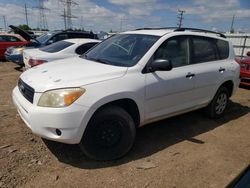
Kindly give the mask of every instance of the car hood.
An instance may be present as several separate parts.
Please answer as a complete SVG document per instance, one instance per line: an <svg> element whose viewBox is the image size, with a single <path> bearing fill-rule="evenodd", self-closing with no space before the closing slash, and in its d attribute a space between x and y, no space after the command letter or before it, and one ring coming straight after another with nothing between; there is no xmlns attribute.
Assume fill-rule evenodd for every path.
<svg viewBox="0 0 250 188"><path fill-rule="evenodd" d="M53 62L37 66L24 72L20 77L25 83L34 88L35 92L43 92L49 90L61 88L72 87L78 87L94 83L121 77L126 74L128 67L121 67L109 65L83 59L79 57L73 57L75 58L70 58L62 60L54 61Z"/></svg>
<svg viewBox="0 0 250 188"><path fill-rule="evenodd" d="M18 27L12 25L8 26L16 33L22 36L25 40L30 41L32 39L36 41L37 42L38 42L34 37L25 31L21 29Z"/></svg>

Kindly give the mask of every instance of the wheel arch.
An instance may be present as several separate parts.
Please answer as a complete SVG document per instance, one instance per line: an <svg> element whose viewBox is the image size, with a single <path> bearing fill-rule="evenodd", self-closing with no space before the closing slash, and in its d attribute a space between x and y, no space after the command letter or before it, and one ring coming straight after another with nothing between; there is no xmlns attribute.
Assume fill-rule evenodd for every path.
<svg viewBox="0 0 250 188"><path fill-rule="evenodd" d="M141 120L141 116L139 108L137 103L133 99L129 98L119 98L121 99L116 99L112 101L106 102L100 105L100 104L96 107L94 112L91 117L92 117L100 110L108 106L112 106L112 105L121 107L123 109L131 116L134 121L134 122L137 128L140 124Z"/></svg>
<svg viewBox="0 0 250 188"><path fill-rule="evenodd" d="M110 105L117 105L121 107L129 113L133 119L135 123L136 127L138 127L143 120L144 114L143 107L143 103L138 103L141 102L132 96L135 96L127 93L126 94L120 95L110 95L106 97L101 98L97 101L91 105L91 106L86 112L81 124L81 126L79 130L81 133L82 136L89 122L96 112L102 108L103 108Z"/></svg>
<svg viewBox="0 0 250 188"><path fill-rule="evenodd" d="M221 84L217 90L218 92L218 89L222 87L226 87L228 89L229 93L229 97L231 97L233 93L234 85L233 81L232 80L229 80L225 81Z"/></svg>

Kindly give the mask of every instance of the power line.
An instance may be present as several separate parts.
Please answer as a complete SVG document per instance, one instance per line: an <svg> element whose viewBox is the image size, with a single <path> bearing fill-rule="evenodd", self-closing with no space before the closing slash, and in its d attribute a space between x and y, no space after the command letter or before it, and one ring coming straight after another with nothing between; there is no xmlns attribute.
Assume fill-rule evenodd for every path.
<svg viewBox="0 0 250 188"><path fill-rule="evenodd" d="M178 17L179 21L177 24L178 27L181 28L183 24L183 19L184 19L183 15L185 12L185 10L182 10L178 9L178 14L177 19Z"/></svg>

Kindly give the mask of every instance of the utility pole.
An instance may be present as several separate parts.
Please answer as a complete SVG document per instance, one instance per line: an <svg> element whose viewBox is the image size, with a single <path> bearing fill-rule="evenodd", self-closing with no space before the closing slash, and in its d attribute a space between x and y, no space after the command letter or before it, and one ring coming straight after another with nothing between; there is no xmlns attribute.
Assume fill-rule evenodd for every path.
<svg viewBox="0 0 250 188"><path fill-rule="evenodd" d="M122 32L122 26L123 22L122 24L123 20L121 17L120 24L120 32Z"/></svg>
<svg viewBox="0 0 250 188"><path fill-rule="evenodd" d="M179 21L177 24L178 27L181 28L183 24L183 19L184 19L183 15L185 12L185 10L182 10L178 9L178 16L177 17Z"/></svg>
<svg viewBox="0 0 250 188"><path fill-rule="evenodd" d="M81 16L80 25L82 32L84 30L83 25L83 16Z"/></svg>
<svg viewBox="0 0 250 188"><path fill-rule="evenodd" d="M233 27L235 18L235 14L234 13L231 24L230 33L234 33L234 28Z"/></svg>
<svg viewBox="0 0 250 188"><path fill-rule="evenodd" d="M6 33L7 31L7 27L6 20L6 16L3 16L4 25L5 31Z"/></svg>
<svg viewBox="0 0 250 188"><path fill-rule="evenodd" d="M64 12L62 16L63 16L64 21L64 25L65 31L67 29L66 16L66 12L64 7Z"/></svg>
<svg viewBox="0 0 250 188"><path fill-rule="evenodd" d="M48 26L46 17L45 10L50 10L44 7L44 2L49 0L38 0L38 7L34 7L37 8L39 11L38 24L38 28L41 30L48 30Z"/></svg>
<svg viewBox="0 0 250 188"><path fill-rule="evenodd" d="M28 19L28 15L26 3L25 4L25 11L26 21L26 25L29 26Z"/></svg>
<svg viewBox="0 0 250 188"><path fill-rule="evenodd" d="M123 30L123 26L125 21L129 19L125 19L123 16L120 20L120 32L124 31ZM125 26L126 26L126 25L125 24ZM125 28L126 30L126 27Z"/></svg>
<svg viewBox="0 0 250 188"><path fill-rule="evenodd" d="M72 15L71 11L71 7L75 5L77 5L79 4L72 0L58 0L62 3L63 3L66 8L65 15L66 16L63 15L64 18L65 16L66 22L67 28L65 29L72 29L73 25L72 24L72 18L77 18L76 16Z"/></svg>

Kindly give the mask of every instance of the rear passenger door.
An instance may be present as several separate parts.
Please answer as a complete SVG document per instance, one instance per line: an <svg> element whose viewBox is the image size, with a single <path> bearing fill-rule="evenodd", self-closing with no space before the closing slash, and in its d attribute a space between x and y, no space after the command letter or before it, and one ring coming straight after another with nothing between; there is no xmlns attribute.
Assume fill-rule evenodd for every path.
<svg viewBox="0 0 250 188"><path fill-rule="evenodd" d="M229 49L226 49L226 41L221 40L208 37L191 36L191 41L192 50L191 57L191 64L193 64L194 72L196 78L195 81L194 99L196 104L200 104L201 105L206 103L210 101L214 95L219 83L223 80L225 72L227 71L226 68L227 61L224 59L228 57ZM225 47L220 47L223 46Z"/></svg>

